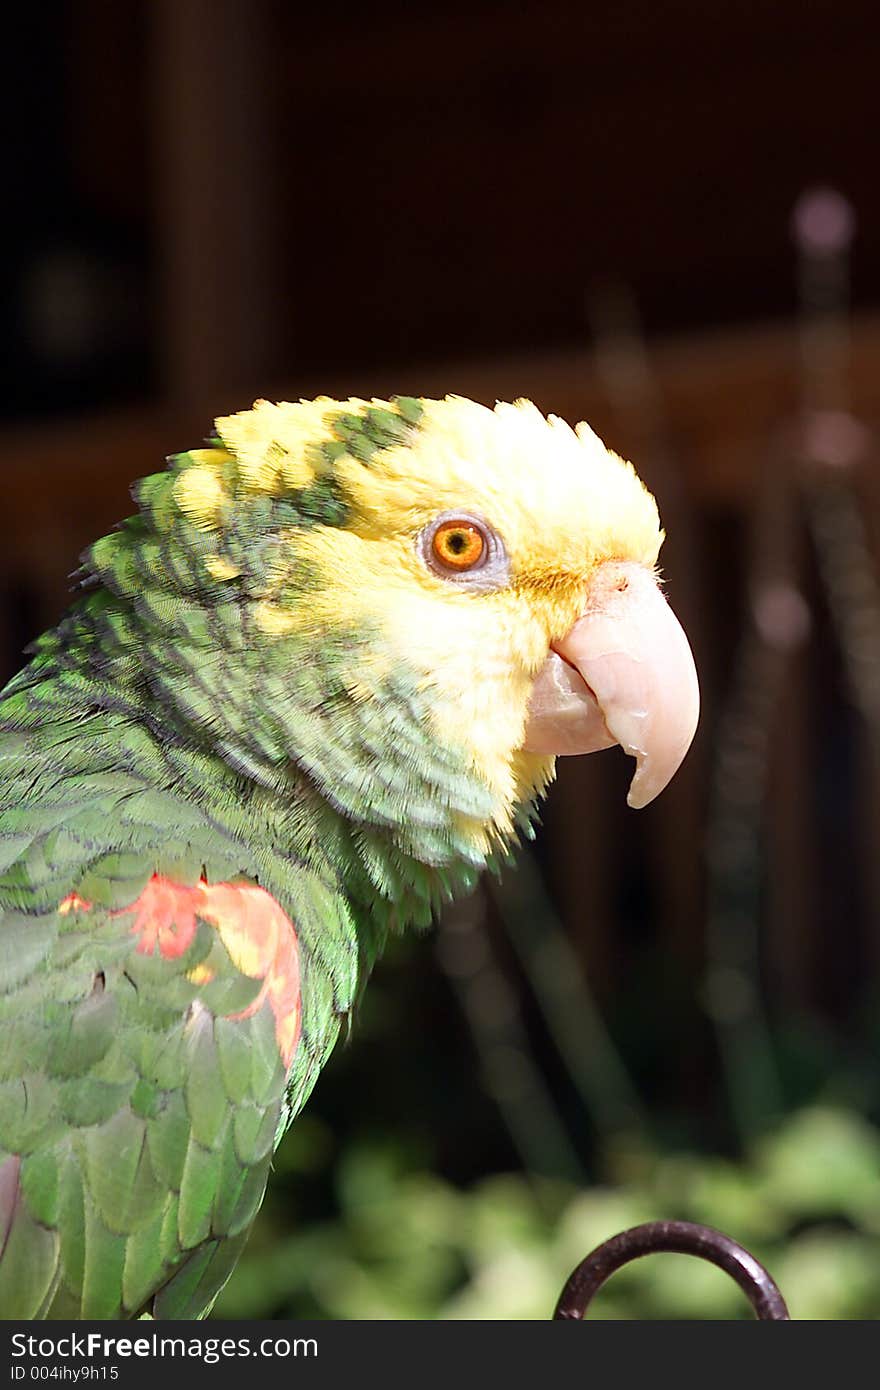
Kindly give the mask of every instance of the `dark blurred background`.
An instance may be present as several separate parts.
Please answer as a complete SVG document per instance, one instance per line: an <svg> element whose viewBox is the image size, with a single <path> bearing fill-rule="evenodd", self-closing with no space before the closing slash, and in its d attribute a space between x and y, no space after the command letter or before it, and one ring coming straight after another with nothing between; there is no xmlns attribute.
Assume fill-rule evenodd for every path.
<svg viewBox="0 0 880 1390"><path fill-rule="evenodd" d="M56 0L6 18L2 418L4 425L1 660L11 674L27 641L61 615L78 551L128 512L128 483L207 434L212 418L265 396L459 392L488 402L525 395L572 421L586 417L656 490L669 538L663 555L670 596L693 641L704 692L702 727L684 768L660 800L638 816L626 810L627 762L616 752L565 763L524 868L448 912L435 934L395 944L376 973L355 1028L280 1150L267 1207L217 1311L230 1317L547 1317L571 1266L594 1244L640 1218L682 1216L718 1225L765 1256L800 1318L880 1315L880 1087L878 1079L880 933L880 499L872 424L880 405L880 195L875 148L880 21L868 0L645 4L643 0L309 6L272 0ZM605 1317L741 1316L740 1295L716 1272L670 1255L618 1276L598 1303Z"/></svg>

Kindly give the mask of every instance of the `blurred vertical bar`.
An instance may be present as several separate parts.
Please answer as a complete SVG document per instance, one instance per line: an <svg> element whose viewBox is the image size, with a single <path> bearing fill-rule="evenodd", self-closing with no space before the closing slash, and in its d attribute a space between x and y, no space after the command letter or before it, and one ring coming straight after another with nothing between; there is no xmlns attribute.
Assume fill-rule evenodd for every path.
<svg viewBox="0 0 880 1390"><path fill-rule="evenodd" d="M670 582L670 600L685 629L700 667L705 646L702 629L699 527L694 505L687 493L657 374L644 336L634 292L625 282L608 278L593 285L586 299L587 317L593 332L596 370L620 428L622 440L642 478L656 495L666 536L660 559L664 575ZM703 953L703 859L701 851L704 823L705 740L699 736L684 765L658 804L640 822L639 829L645 832L652 884L652 908L659 936L683 972L695 973ZM704 708L703 723L712 711Z"/></svg>
<svg viewBox="0 0 880 1390"><path fill-rule="evenodd" d="M766 852L769 871L766 875L766 967L769 973L769 993L790 1017L801 1016L811 1007L816 972L821 968L821 945L818 932L818 851L815 810L816 759L810 754L814 744L817 701L814 686L814 655L808 643L812 621L798 578L805 570L803 531L790 506L785 510L777 498L777 523L769 543L771 550L751 597L752 617L766 645L780 649L783 658L766 788Z"/></svg>
<svg viewBox="0 0 880 1390"><path fill-rule="evenodd" d="M530 847L523 845L518 854L515 869L505 869L497 880L487 876L486 887L500 915L506 936L513 947L554 1044L604 1149L644 1147L648 1138L648 1121L634 1086L579 968L579 961L556 914Z"/></svg>
<svg viewBox="0 0 880 1390"><path fill-rule="evenodd" d="M533 1173L582 1183L586 1171L582 1156L571 1140L533 1052L523 1020L520 998L494 957L486 926L486 897L482 886L470 897L450 904L443 913L436 944L436 956L456 995L471 1032L479 1060L484 1089L498 1107L526 1169Z"/></svg>
<svg viewBox="0 0 880 1390"><path fill-rule="evenodd" d="M852 701L863 719L868 756L858 760L856 836L842 870L864 887L866 938L864 945L873 976L880 961L880 856L876 853L880 835L880 581L865 512L870 493L865 481L876 462L876 450L867 427L852 413L850 382L850 253L856 227L853 207L833 188L817 188L804 193L794 208L793 230L798 256L801 307L802 409L801 453L807 518ZM843 972L842 988L852 988L846 977L859 972ZM847 900L858 901L858 889Z"/></svg>
<svg viewBox="0 0 880 1390"><path fill-rule="evenodd" d="M769 1021L766 1015L762 974L767 873L766 804L773 741L789 655L807 631L806 608L793 581L768 581L774 536L781 531L774 487L759 500L755 515L753 599L735 661L732 688L718 723L707 838L709 875L704 1006L715 1027L727 1086L727 1096L740 1140L747 1141L778 1116L781 1105L781 1090Z"/></svg>
<svg viewBox="0 0 880 1390"><path fill-rule="evenodd" d="M811 631L811 614L802 590L803 551L798 503L798 480L789 440L776 445L756 437L753 447L769 460L759 476L747 534L745 622L737 643L730 688L717 720L707 831L708 889L704 1006L715 1027L731 1112L740 1139L746 1142L777 1118L784 1100L771 1019L766 1008L765 973L768 967L787 982L788 1004L805 1005L804 919L796 915L805 907L804 884L809 883L814 867L806 862L803 806L810 788L801 771L814 772L800 739L807 726L806 690L797 683L797 671L803 669L801 651Z"/></svg>
<svg viewBox="0 0 880 1390"><path fill-rule="evenodd" d="M849 297L849 254L855 228L853 209L844 197L831 188L808 189L797 201L792 212L792 233L797 255L797 283L800 306L801 396L803 413L808 416L847 410L849 396L848 371L850 341L848 311Z"/></svg>
<svg viewBox="0 0 880 1390"><path fill-rule="evenodd" d="M270 2L262 0L156 0L152 7L154 168L159 224L160 367L166 399L175 404L237 405L231 392L266 390L266 376L281 369L277 359L279 308L276 297L278 253L274 196L280 174L273 143L272 108L274 89Z"/></svg>

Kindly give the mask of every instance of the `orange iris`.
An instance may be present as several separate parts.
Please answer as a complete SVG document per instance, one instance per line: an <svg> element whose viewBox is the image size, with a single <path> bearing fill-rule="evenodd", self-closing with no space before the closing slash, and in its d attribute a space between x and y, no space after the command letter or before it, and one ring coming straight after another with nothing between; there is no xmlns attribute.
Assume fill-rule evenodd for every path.
<svg viewBox="0 0 880 1390"><path fill-rule="evenodd" d="M456 571L464 571L472 568L482 560L486 549L485 539L480 529L473 522L451 520L441 524L434 533L431 544L434 557L445 568Z"/></svg>

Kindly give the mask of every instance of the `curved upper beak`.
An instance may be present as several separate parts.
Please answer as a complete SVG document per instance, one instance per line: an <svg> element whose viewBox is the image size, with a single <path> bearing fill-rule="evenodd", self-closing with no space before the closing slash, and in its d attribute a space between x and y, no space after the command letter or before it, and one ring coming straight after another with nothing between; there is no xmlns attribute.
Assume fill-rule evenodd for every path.
<svg viewBox="0 0 880 1390"><path fill-rule="evenodd" d="M527 751L558 755L588 753L617 743L637 761L627 800L635 809L647 805L668 784L685 756L695 732L699 713L699 686L688 640L650 571L637 563L609 561L601 566L592 581L584 613L562 639L555 642L534 684L523 746Z"/></svg>

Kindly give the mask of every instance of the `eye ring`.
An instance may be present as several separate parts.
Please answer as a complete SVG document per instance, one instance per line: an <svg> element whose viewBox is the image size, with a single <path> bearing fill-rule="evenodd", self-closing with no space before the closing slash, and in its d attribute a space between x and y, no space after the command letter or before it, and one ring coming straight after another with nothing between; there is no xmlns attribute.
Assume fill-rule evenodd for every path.
<svg viewBox="0 0 880 1390"><path fill-rule="evenodd" d="M467 512L450 510L434 518L419 534L417 545L423 562L438 578L481 592L488 592L505 586L510 580L509 562L502 538L480 517Z"/></svg>

